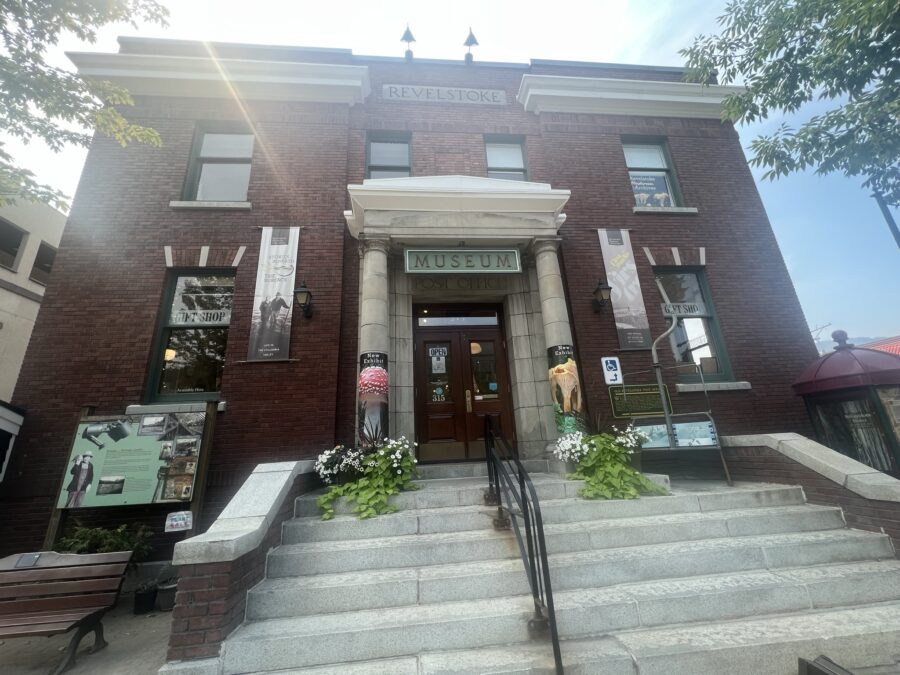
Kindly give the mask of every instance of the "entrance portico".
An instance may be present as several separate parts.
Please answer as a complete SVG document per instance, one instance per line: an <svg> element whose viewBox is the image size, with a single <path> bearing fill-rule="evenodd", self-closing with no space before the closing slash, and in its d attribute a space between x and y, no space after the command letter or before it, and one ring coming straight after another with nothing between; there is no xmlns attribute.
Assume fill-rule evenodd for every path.
<svg viewBox="0 0 900 675"><path fill-rule="evenodd" d="M359 434L362 443L377 425L382 436L416 436L416 403L413 305L451 303L459 305L491 303L502 306L501 326L506 347L516 439L522 456L539 456L561 431L571 430L581 423L582 399L563 283L557 253L558 231L566 217L562 210L571 193L544 184L463 176L366 180L362 185L348 185L352 208L345 215L350 233L361 241L359 350L360 354L359 407ZM510 271L503 259L487 252L514 251L521 260L520 271ZM411 269L404 253L410 249L432 251L433 259L420 256Z"/></svg>

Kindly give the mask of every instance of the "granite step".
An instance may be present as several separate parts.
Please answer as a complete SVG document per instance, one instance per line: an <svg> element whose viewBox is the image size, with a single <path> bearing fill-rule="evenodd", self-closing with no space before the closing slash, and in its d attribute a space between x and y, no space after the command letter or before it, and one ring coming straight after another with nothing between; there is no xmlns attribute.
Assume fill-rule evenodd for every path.
<svg viewBox="0 0 900 675"><path fill-rule="evenodd" d="M799 529L823 529L814 523L835 527L844 527L840 511L837 507L812 507L796 503L797 494L793 491L775 490L774 495L768 490L754 496L769 503L784 504L767 508L701 509L701 503L697 495L680 495L672 497L609 502L568 499L542 501L541 508L546 531L550 532L554 526L575 523L590 529L610 529L652 525L652 519L642 523L640 519L662 518L661 523L678 524L725 517L719 514L732 513L731 520L719 528L732 534L771 531L788 531L795 526ZM408 510L364 520L352 515L337 516L326 522L319 517L294 518L285 523L283 529L283 544L311 542L366 539L384 537L474 530L490 528L497 508L480 505L451 507ZM747 494L743 493L733 503L747 507ZM768 531L764 519L769 516L776 520Z"/></svg>
<svg viewBox="0 0 900 675"><path fill-rule="evenodd" d="M813 576L802 570L714 576L626 586L592 591L583 589L556 594L556 614L561 637L567 639L616 634L620 642L629 645L629 636L659 628L700 644L700 637L710 632L710 626L718 627L730 636L719 645L732 643L737 633L729 627L736 621L754 621L756 616L767 615L773 622L788 614L801 626L817 615L817 599L831 606L833 595L852 598L857 605L866 605L867 596L894 601L900 599L900 566L896 561L880 566L830 567ZM230 648L237 651L231 659L226 652L226 672L240 672L248 650L267 660L272 667L296 667L373 658L394 658L461 645L466 647L499 645L528 640L523 624L533 611L529 595L509 598L411 606L305 617L281 618L249 623L236 634ZM653 645L644 638L633 641L644 648ZM691 622L706 622L697 625L700 630L691 632ZM896 616L896 627L900 631L900 615ZM683 641L681 637L669 640L677 644Z"/></svg>
<svg viewBox="0 0 900 675"><path fill-rule="evenodd" d="M669 579L555 592L561 634L571 637L604 632L607 612L650 626L669 621L694 621L732 618L759 611L778 612L900 598L900 560L885 560L874 562L843 563L815 567L749 571L682 579ZM254 620L376 609L388 609L417 604L480 599L478 591L464 583L447 584L437 592L434 587L440 580L429 578L427 569L403 569L362 574L328 575L283 579L267 579L249 592L246 618ZM506 587L518 595L530 593L524 571L520 570Z"/></svg>
<svg viewBox="0 0 900 675"><path fill-rule="evenodd" d="M562 640L561 647L566 675L718 675L796 675L798 657L812 659L824 654L854 672L876 672L895 673L900 632L900 603L879 603L859 607L749 619L737 621L621 632L599 638ZM547 642L419 654L417 675L478 675L484 673L550 675L554 673L551 647Z"/></svg>

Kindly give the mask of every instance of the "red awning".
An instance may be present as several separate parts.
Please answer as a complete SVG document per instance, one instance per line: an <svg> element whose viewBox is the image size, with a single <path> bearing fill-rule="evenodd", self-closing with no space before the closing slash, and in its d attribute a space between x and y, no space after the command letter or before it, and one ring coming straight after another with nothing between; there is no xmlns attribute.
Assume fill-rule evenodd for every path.
<svg viewBox="0 0 900 675"><path fill-rule="evenodd" d="M802 395L867 386L890 385L900 385L900 356L893 353L871 349L869 345L858 347L846 344L846 334L837 330L833 336L839 343L834 351L821 357L808 366L792 385L797 394Z"/></svg>

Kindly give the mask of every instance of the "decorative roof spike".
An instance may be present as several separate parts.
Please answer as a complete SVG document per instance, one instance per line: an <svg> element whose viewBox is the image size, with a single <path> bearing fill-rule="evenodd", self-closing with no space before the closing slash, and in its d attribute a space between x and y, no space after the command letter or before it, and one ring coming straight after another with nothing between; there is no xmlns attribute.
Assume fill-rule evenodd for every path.
<svg viewBox="0 0 900 675"><path fill-rule="evenodd" d="M465 62L470 65L473 61L473 56L471 53L471 46L478 46L479 44L470 26L469 34L464 44L468 49L467 53L465 55Z"/></svg>
<svg viewBox="0 0 900 675"><path fill-rule="evenodd" d="M405 58L408 60L412 60L413 56L413 53L410 48L410 44L416 41L410 29L407 23L406 29L400 41L407 43L407 49L405 53Z"/></svg>

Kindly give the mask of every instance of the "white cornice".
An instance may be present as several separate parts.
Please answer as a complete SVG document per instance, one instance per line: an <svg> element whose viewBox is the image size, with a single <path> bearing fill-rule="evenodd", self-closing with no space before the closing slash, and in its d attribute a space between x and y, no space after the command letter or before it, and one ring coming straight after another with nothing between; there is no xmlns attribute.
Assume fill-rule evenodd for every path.
<svg viewBox="0 0 900 675"><path fill-rule="evenodd" d="M361 185L348 185L352 209L344 213L351 233L356 238L365 230L365 215L367 211L406 211L452 213L513 213L552 214L560 226L565 217L561 211L571 195L570 190L554 189L548 184L465 176L433 176L367 180Z"/></svg>
<svg viewBox="0 0 900 675"><path fill-rule="evenodd" d="M538 113L555 112L610 114L720 119L722 103L726 96L743 92L743 87L716 85L707 86L695 83L540 75L525 74L522 78L517 98L527 111Z"/></svg>
<svg viewBox="0 0 900 675"><path fill-rule="evenodd" d="M91 79L106 80L125 87L131 94L146 95L232 98L236 93L243 99L342 103L352 105L363 102L370 90L367 66L207 58L161 55L67 52L81 75Z"/></svg>

